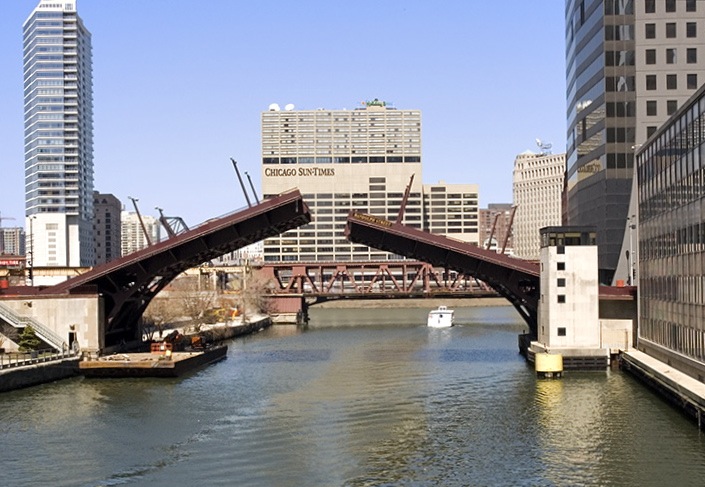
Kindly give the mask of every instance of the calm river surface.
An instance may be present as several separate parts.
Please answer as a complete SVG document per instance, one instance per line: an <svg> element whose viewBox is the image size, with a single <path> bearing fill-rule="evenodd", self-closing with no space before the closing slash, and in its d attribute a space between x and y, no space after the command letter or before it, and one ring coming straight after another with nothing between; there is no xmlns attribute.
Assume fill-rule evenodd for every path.
<svg viewBox="0 0 705 487"><path fill-rule="evenodd" d="M516 486L612 485L617 486L701 486L705 484L705 438L695 426L630 377L618 371L572 373L557 381L538 380L517 351L517 335L525 328L511 307L458 308L455 327L443 330L425 328L425 309L312 309L310 327L305 331L278 325L251 337L231 342L227 360L182 378L162 380L140 379L90 380L79 378L0 395L0 486L145 486Z"/></svg>

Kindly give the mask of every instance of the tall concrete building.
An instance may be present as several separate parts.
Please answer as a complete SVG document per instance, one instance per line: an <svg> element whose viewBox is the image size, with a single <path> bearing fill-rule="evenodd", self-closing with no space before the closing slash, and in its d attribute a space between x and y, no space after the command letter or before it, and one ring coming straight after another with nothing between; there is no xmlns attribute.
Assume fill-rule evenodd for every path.
<svg viewBox="0 0 705 487"><path fill-rule="evenodd" d="M480 241L479 234L479 213L478 206L479 188L477 184L465 184L440 182L436 184L423 184L423 229L432 233L443 235L468 243L478 245Z"/></svg>
<svg viewBox="0 0 705 487"><path fill-rule="evenodd" d="M19 227L0 227L0 255L13 255L18 256L25 255L25 233L23 228Z"/></svg>
<svg viewBox="0 0 705 487"><path fill-rule="evenodd" d="M597 232L599 272L599 282L610 283L616 269L625 237L626 221L629 211L635 150L705 81L705 63L698 62L698 56L705 56L705 3L694 0L566 0L567 153L566 158L566 220L569 225L594 226Z"/></svg>
<svg viewBox="0 0 705 487"><path fill-rule="evenodd" d="M141 215L142 223L136 212L122 211L120 216L121 228L121 255L123 256L145 248L150 244L154 244L160 240L161 227L158 219L148 215ZM145 231L149 237L148 241Z"/></svg>
<svg viewBox="0 0 705 487"><path fill-rule="evenodd" d="M76 0L41 0L23 25L24 54L25 140L25 175L26 227L32 250L32 266L88 266L94 263L92 220L93 214L93 124L91 35L76 12Z"/></svg>
<svg viewBox="0 0 705 487"><path fill-rule="evenodd" d="M273 104L268 111L262 113L262 192L265 198L295 187L299 188L311 210L313 221L309 224L264 241L264 261L358 261L395 259L390 254L349 242L343 233L349 210L357 210L395 220L406 189L413 174L413 182L403 222L422 229L421 116L420 110L396 109L374 99L360 108L351 110L294 110L290 104L283 111Z"/></svg>
<svg viewBox="0 0 705 487"><path fill-rule="evenodd" d="M533 260L539 260L541 247L540 229L544 227L553 227L561 225L562 196L565 168L565 154L534 153L530 151L526 151L516 157L513 172L513 200L516 210L513 224L514 242L514 253L517 257Z"/></svg>
<svg viewBox="0 0 705 487"><path fill-rule="evenodd" d="M93 225L95 240L95 248L96 264L102 264L121 257L121 219L122 203L113 194L102 194L94 191L94 216Z"/></svg>

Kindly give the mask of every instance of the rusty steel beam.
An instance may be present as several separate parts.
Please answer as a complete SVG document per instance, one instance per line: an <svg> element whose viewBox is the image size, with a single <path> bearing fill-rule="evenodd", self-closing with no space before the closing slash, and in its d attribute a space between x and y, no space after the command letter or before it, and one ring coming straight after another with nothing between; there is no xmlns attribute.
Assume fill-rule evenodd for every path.
<svg viewBox="0 0 705 487"><path fill-rule="evenodd" d="M487 295L488 291L475 284L475 279L458 272L451 272L447 269L438 269L427 263L416 261L404 261L354 262L270 263L264 264L259 272L276 283L274 294L302 294L313 297L340 297L353 298L378 297L383 294L387 297L472 296L480 294Z"/></svg>
<svg viewBox="0 0 705 487"><path fill-rule="evenodd" d="M455 270L482 280L512 304L529 326L532 334L536 335L540 292L539 264L514 258L439 235L433 234L371 215L352 211L348 217L345 232L346 237L352 242L367 245L373 248L420 260L436 266Z"/></svg>
<svg viewBox="0 0 705 487"><path fill-rule="evenodd" d="M311 215L298 190L293 190L231 214L210 220L192 229L111 262L98 266L87 272L57 285L41 289L39 294L54 294L88 292L98 293L103 296L106 331L106 346L134 340L139 319L153 297L177 276L186 270L250 244L311 222Z"/></svg>

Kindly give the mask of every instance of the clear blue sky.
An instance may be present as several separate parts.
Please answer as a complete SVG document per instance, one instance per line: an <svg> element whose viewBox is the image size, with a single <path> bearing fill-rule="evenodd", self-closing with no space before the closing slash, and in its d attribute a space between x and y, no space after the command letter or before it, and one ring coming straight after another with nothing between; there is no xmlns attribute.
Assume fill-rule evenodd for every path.
<svg viewBox="0 0 705 487"><path fill-rule="evenodd" d="M160 0L78 0L78 11L93 37L95 190L116 195L131 209L127 195L138 197L141 211L156 215L155 206L163 206L167 215L181 216L191 225L246 205L229 159L234 156L242 170L248 171L260 191L260 114L271 103L294 103L297 109L353 109L366 99L380 98L398 107L422 110L423 182L479 183L481 204L511 202L512 167L515 156L527 149L536 150L536 137L553 143L553 153L565 151L564 1L555 0L529 1L520 0L498 1L461 0L438 2L407 0L310 1ZM0 195L0 213L18 220L3 222L5 226L23 225L24 211L22 58L22 24L39 0L3 0L0 21Z"/></svg>

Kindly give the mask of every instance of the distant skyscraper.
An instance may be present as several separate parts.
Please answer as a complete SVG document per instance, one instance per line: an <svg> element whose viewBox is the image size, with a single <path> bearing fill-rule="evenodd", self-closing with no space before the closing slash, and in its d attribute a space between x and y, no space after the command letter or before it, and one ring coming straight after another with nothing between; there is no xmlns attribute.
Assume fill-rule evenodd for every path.
<svg viewBox="0 0 705 487"><path fill-rule="evenodd" d="M634 152L705 80L705 2L693 0L566 0L567 151L566 160L567 221L569 225L594 226L597 231L600 282L611 282L622 248L632 188Z"/></svg>
<svg viewBox="0 0 705 487"><path fill-rule="evenodd" d="M399 210L405 189L411 176L415 176L403 222L418 228L422 228L421 167L421 114L419 110L395 109L375 100L356 110L293 110L293 106L281 111L275 104L262 114L262 193L266 198L294 187L299 188L314 217L311 223L264 242L264 261L357 261L395 259L393 255L365 246L351 243L345 238L344 231L348 213L352 209L394 220Z"/></svg>
<svg viewBox="0 0 705 487"><path fill-rule="evenodd" d="M88 266L94 263L92 220L93 216L93 125L91 36L76 12L76 0L42 0L23 24L24 44L25 150L25 190L28 248L33 266Z"/></svg>
<svg viewBox="0 0 705 487"><path fill-rule="evenodd" d="M94 227L96 264L100 264L108 262L121 256L121 219L122 203L113 195L94 192Z"/></svg>
<svg viewBox="0 0 705 487"><path fill-rule="evenodd" d="M423 229L432 233L443 235L465 242L479 245L478 216L478 208L479 188L478 184L448 184L443 181L436 184L423 184L423 208L424 220Z"/></svg>
<svg viewBox="0 0 705 487"><path fill-rule="evenodd" d="M139 219L137 213L124 211L121 214L121 255L124 256L128 254L142 249L148 247L148 242ZM160 240L160 222L155 218L148 215L142 215L142 221L152 245Z"/></svg>
<svg viewBox="0 0 705 487"><path fill-rule="evenodd" d="M0 255L6 254L7 255L25 255L25 236L24 229L19 227L0 227Z"/></svg>
<svg viewBox="0 0 705 487"><path fill-rule="evenodd" d="M517 208L513 224L514 246L514 252L515 256L526 259L539 260L541 247L540 236L540 228L561 225L562 192L564 183L565 159L565 154L556 155L543 153L537 154L527 151L516 157L513 172L513 202Z"/></svg>

